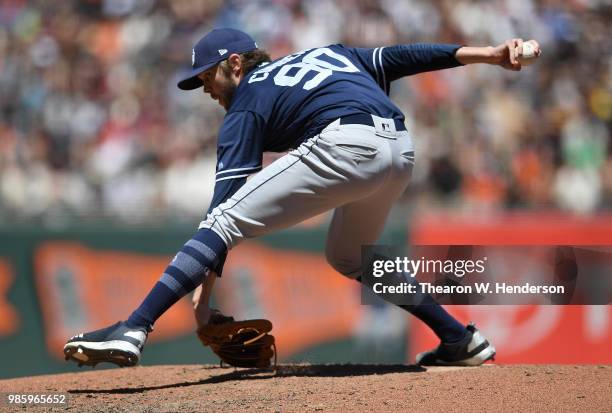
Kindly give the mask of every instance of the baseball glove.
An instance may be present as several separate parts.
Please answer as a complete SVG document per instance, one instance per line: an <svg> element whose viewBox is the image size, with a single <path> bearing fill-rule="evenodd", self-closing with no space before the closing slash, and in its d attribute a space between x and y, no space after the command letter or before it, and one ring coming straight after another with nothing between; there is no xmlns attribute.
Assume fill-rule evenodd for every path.
<svg viewBox="0 0 612 413"><path fill-rule="evenodd" d="M225 316L217 312L212 315L209 323L197 329L197 335L203 345L210 346L213 351L221 360L221 364L226 363L235 367L249 367L266 368L271 365L271 360L274 356L274 366L276 366L276 350L274 336L268 334L272 329L272 324L269 320L259 319L236 321L231 317Z"/></svg>

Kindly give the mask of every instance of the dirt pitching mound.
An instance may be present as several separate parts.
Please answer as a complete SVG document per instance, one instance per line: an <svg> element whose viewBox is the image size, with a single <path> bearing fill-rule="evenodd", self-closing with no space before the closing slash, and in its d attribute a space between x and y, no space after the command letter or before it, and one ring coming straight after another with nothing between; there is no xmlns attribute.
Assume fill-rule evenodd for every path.
<svg viewBox="0 0 612 413"><path fill-rule="evenodd" d="M275 370L222 368L198 365L159 366L87 371L67 374L39 376L0 381L3 397L8 393L34 393L38 394L67 393L67 406L25 407L9 404L4 399L0 405L1 411L61 411L66 410L82 412L173 412L274 411L282 412L337 411L442 411L446 412L471 411L571 411L612 412L612 366L530 365L489 365L476 368L439 367L426 369L415 366L393 365L282 365Z"/></svg>

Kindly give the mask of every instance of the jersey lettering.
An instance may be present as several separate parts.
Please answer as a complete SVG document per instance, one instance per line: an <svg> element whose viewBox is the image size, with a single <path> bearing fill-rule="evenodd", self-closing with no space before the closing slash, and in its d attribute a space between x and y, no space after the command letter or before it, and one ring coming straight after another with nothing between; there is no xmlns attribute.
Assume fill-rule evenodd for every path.
<svg viewBox="0 0 612 413"><path fill-rule="evenodd" d="M302 55L304 52L297 53L280 60L277 62L255 72L249 79L249 83L261 81L267 79L271 71L282 65L278 72L274 77L274 83L278 86L282 86L293 87L302 81L306 75L313 71L317 74L311 79L305 82L302 88L305 90L310 90L318 86L323 80L332 75L334 71L341 72L359 72L359 69L354 65L346 57L334 52L328 48L319 48L313 50L303 57L302 61L297 63L287 64L291 61ZM330 60L337 62L337 64L321 59L322 56L326 56Z"/></svg>
<svg viewBox="0 0 612 413"><path fill-rule="evenodd" d="M265 80L269 76L270 72L279 67L295 59L306 52L302 51L286 56L278 61L274 63L266 65L265 67L256 71L249 79L248 83L253 83Z"/></svg>
<svg viewBox="0 0 612 413"><path fill-rule="evenodd" d="M304 84L303 89L309 90L315 87L328 77L332 75L332 70L326 69L316 65L303 62L299 63L284 65L279 71L274 78L274 83L278 86L294 86L302 80L309 72L314 71L318 72L315 77ZM300 69L292 75L287 74L294 68Z"/></svg>

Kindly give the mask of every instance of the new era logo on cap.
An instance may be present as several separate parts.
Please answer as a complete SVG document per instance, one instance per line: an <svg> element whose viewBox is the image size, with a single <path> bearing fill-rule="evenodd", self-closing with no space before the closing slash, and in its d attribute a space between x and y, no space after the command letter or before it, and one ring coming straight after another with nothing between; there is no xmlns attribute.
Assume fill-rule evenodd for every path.
<svg viewBox="0 0 612 413"><path fill-rule="evenodd" d="M238 54L248 52L257 49L255 41L247 34L238 30L224 28L226 29L214 29L197 42L192 51L192 71L178 83L178 87L185 90L190 90L203 86L201 79L197 76L218 64L234 53Z"/></svg>

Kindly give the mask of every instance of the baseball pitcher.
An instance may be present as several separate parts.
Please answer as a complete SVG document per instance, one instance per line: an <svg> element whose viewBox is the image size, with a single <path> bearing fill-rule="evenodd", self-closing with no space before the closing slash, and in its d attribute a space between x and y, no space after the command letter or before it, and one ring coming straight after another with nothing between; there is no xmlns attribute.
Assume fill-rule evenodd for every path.
<svg viewBox="0 0 612 413"><path fill-rule="evenodd" d="M185 90L201 88L228 112L218 133L216 179L213 199L206 215L195 233L178 252L142 303L128 318L109 327L72 337L64 347L65 357L82 365L93 365L103 361L125 366L137 365L147 337L157 319L178 300L197 288L194 298L197 321L202 341L235 365L266 365L266 361L232 358L234 352L244 353L249 345L266 336L272 326L265 319L253 324L242 324L209 309L208 302L215 278L221 274L228 251L245 240L287 227L328 210L334 210L326 244L326 257L331 266L346 277L361 281L361 246L376 243L391 207L408 185L415 160L414 141L404 125L404 115L388 97L391 83L404 76L476 63L487 63L511 70L521 70L522 39L513 39L494 47L470 47L442 44L416 44L371 48L354 48L337 44L296 52L273 62L248 34L232 29L216 29L204 36L193 48L191 72L177 85ZM428 325L441 340L439 347L417 355L417 363L425 365L479 365L494 357L495 349L472 324L464 326L451 316L428 295L421 304L400 306ZM262 154L266 151L289 153L262 169ZM271 358L268 348L274 341L268 341L253 357ZM530 41L536 56L542 53L536 41Z"/></svg>

